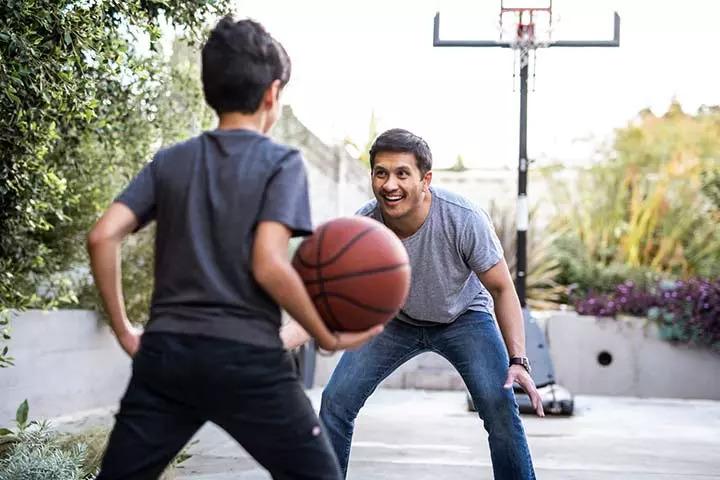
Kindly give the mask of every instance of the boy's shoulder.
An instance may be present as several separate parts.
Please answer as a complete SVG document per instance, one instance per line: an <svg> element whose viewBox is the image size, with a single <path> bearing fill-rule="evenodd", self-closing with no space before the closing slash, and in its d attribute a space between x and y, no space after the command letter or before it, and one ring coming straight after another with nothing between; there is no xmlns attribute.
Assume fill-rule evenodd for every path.
<svg viewBox="0 0 720 480"><path fill-rule="evenodd" d="M212 142L217 148L221 155L229 156L241 153L251 147L255 153L278 162L300 155L300 151L294 147L280 143L265 135L247 130L239 131L229 131L214 130L204 132L196 136L162 148L156 153L156 160L162 161L163 158L176 158L188 155L194 156L203 152L207 142Z"/></svg>

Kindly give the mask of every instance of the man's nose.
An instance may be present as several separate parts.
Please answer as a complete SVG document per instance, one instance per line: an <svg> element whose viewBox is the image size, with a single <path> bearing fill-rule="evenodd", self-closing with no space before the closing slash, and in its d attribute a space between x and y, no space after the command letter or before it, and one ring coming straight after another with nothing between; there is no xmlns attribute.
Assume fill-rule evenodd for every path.
<svg viewBox="0 0 720 480"><path fill-rule="evenodd" d="M383 185L383 190L388 191L388 192L393 191L397 189L397 182L394 176L391 175Z"/></svg>

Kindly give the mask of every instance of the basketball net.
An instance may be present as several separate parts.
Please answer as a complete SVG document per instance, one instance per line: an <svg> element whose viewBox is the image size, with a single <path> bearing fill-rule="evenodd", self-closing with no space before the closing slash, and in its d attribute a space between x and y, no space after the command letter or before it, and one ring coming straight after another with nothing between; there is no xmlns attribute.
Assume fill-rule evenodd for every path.
<svg viewBox="0 0 720 480"><path fill-rule="evenodd" d="M552 21L552 12L551 7L545 8L520 8L501 8L499 19L498 28L501 42L509 43L514 52L513 59L513 77L514 81L518 71L532 62L532 88L534 91L536 62L536 52L538 48L547 48L551 42L553 26Z"/></svg>

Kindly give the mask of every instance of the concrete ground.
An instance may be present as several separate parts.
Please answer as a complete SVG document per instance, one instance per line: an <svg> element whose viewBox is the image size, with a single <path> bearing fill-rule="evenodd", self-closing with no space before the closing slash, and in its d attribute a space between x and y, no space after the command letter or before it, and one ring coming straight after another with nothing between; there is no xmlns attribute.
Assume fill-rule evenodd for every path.
<svg viewBox="0 0 720 480"><path fill-rule="evenodd" d="M576 400L576 414L568 418L523 416L538 478L542 480L632 480L697 480L720 479L720 402L579 396ZM475 413L467 412L464 393L460 392L435 392L381 389L368 402L357 421L348 478L352 480L437 480L492 479L491 466L485 432ZM258 480L270 478L233 440L214 426L205 426L189 450L193 456L177 470L177 480ZM320 390L311 390L309 394L315 405L319 403Z"/></svg>

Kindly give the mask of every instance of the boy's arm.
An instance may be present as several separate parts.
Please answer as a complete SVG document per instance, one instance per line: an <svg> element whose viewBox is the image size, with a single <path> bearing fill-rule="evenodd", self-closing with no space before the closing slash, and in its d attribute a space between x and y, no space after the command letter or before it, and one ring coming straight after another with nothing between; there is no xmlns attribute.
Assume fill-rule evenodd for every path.
<svg viewBox="0 0 720 480"><path fill-rule="evenodd" d="M325 325L312 302L299 275L292 266L287 254L291 231L284 224L273 221L261 221L256 229L252 259L252 271L256 280L270 296L298 322L317 342L320 348L331 351L357 347L382 331L381 325L362 332L352 333L332 333Z"/></svg>
<svg viewBox="0 0 720 480"><path fill-rule="evenodd" d="M93 277L103 302L106 311L110 318L110 324L122 348L132 357L138 351L140 334L130 323L126 314L122 289L121 276L120 248L123 239L133 231L138 225L138 220L134 213L124 204L116 202L112 204L91 230L87 238L87 245Z"/></svg>

